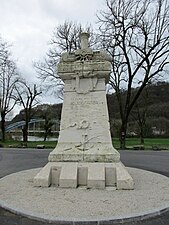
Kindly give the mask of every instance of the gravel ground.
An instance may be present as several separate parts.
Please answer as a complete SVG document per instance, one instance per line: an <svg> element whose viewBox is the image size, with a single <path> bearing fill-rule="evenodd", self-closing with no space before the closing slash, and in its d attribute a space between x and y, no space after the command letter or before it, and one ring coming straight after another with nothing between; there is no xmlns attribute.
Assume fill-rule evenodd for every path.
<svg viewBox="0 0 169 225"><path fill-rule="evenodd" d="M20 172L6 176L0 180L0 206L3 206L30 216L43 218L52 220L56 220L60 219L65 220L99 220L131 217L150 213L161 210L160 209L169 207L169 178L161 175L143 170L132 168L128 168L129 172L132 176L135 182L135 189L130 191L114 190L73 189L62 189L54 187L44 188L33 187L33 178L39 171L39 169L33 169Z"/></svg>

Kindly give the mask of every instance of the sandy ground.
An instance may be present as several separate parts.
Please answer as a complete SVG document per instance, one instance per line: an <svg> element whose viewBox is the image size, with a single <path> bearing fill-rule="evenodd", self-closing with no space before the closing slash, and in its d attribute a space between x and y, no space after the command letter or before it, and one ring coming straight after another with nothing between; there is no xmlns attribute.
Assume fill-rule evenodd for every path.
<svg viewBox="0 0 169 225"><path fill-rule="evenodd" d="M158 174L138 169L128 168L129 172L133 177L135 184L135 190L126 191L118 190L109 190L77 189L63 189L55 187L45 188L33 187L33 178L39 171L39 169L33 169L19 172L5 177L0 180L0 206L8 207L15 211L18 211L30 216L56 220L60 219L63 220L99 220L106 219L123 218L147 214L169 206L169 178Z"/></svg>

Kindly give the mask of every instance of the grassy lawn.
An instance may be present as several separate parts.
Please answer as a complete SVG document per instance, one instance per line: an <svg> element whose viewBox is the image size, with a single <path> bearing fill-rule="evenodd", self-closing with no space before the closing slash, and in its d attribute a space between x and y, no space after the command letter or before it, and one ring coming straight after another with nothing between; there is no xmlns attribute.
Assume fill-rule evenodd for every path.
<svg viewBox="0 0 169 225"><path fill-rule="evenodd" d="M169 150L169 138L145 138L145 142L144 147L146 150L152 150L152 146L156 146L161 150ZM41 141L29 141L27 145L28 148L37 148L37 145L45 145L45 148L52 148L54 149L57 143L56 141L45 141L47 142ZM4 142L1 142L0 140L0 147L12 147L17 148L22 147L22 142L20 141L8 140ZM127 149L133 149L133 145L134 146L140 145L140 139L136 138L127 138L126 141L126 145ZM119 140L118 138L113 138L113 146L118 149L120 145Z"/></svg>
<svg viewBox="0 0 169 225"><path fill-rule="evenodd" d="M27 143L27 147L30 148L37 148L37 145L45 145L45 148L55 148L55 147L57 143L56 141L45 141L47 142L41 141L30 141ZM4 147L19 148L23 147L22 146L22 142L20 141L8 140L4 142L1 142L0 140L0 146L2 145Z"/></svg>
<svg viewBox="0 0 169 225"><path fill-rule="evenodd" d="M169 150L169 138L145 138L144 148L147 150L152 150L152 147L156 147L156 146L160 148L162 151L162 149L165 150ZM127 149L133 149L133 146L140 145L140 139L138 138L127 138L126 141L126 145ZM120 146L119 139L117 138L113 138L113 143L114 147L118 149Z"/></svg>

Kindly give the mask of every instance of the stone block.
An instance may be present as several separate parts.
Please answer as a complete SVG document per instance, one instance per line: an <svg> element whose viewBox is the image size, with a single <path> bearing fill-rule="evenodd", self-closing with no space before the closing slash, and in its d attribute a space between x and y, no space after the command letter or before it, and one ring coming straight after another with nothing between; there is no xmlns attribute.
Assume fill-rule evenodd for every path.
<svg viewBox="0 0 169 225"><path fill-rule="evenodd" d="M144 150L144 145L134 145L133 148L135 150Z"/></svg>
<svg viewBox="0 0 169 225"><path fill-rule="evenodd" d="M106 183L106 187L109 186L115 186L116 184L116 168L115 168L110 164L106 165L105 163L105 172L106 180L105 178Z"/></svg>
<svg viewBox="0 0 169 225"><path fill-rule="evenodd" d="M87 186L88 171L88 168L86 164L85 166L79 165L78 168L78 176L77 180L78 178L77 184L78 182L78 186Z"/></svg>
<svg viewBox="0 0 169 225"><path fill-rule="evenodd" d="M45 145L37 145L36 147L39 149L44 149L45 147Z"/></svg>
<svg viewBox="0 0 169 225"><path fill-rule="evenodd" d="M132 178L128 172L127 170L122 163L117 163L116 166L116 172L117 188L119 190L130 190L134 189L134 182Z"/></svg>
<svg viewBox="0 0 169 225"><path fill-rule="evenodd" d="M61 169L61 165L59 168L59 165L57 166L52 167L51 178L52 176L51 180L52 178L52 183L51 181L52 185L57 186L59 186L60 175Z"/></svg>
<svg viewBox="0 0 169 225"><path fill-rule="evenodd" d="M59 186L63 188L76 188L77 186L77 163L70 163L66 162L68 163L63 164L61 169L60 176Z"/></svg>
<svg viewBox="0 0 169 225"><path fill-rule="evenodd" d="M33 181L34 185L34 186L41 187L39 186L44 187L49 187L51 183L51 170L52 168L51 163L47 163L49 164L46 164L46 166L42 168L40 172L35 176Z"/></svg>
<svg viewBox="0 0 169 225"><path fill-rule="evenodd" d="M105 168L104 163L91 163L88 168L88 180L87 187L90 188L104 189L105 187Z"/></svg>

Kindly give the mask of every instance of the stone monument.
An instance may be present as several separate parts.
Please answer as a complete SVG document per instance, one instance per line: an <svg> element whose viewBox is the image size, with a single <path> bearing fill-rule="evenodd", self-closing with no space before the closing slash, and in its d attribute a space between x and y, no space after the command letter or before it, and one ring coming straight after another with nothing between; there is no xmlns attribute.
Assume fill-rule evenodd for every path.
<svg viewBox="0 0 169 225"><path fill-rule="evenodd" d="M81 33L80 38L81 48L72 53L63 53L57 68L57 72L65 83L64 100L62 111L60 132L57 147L50 153L47 165L38 173L34 179L34 186L40 186L47 187L51 185L70 188L76 188L82 186L89 188L99 188L103 189L107 187L112 187L116 189L134 189L134 183L132 178L125 167L120 161L120 155L112 145L110 131L105 88L105 83L109 78L111 70L111 65L109 56L103 51L94 51L90 49L88 41L89 37L89 33Z"/></svg>

